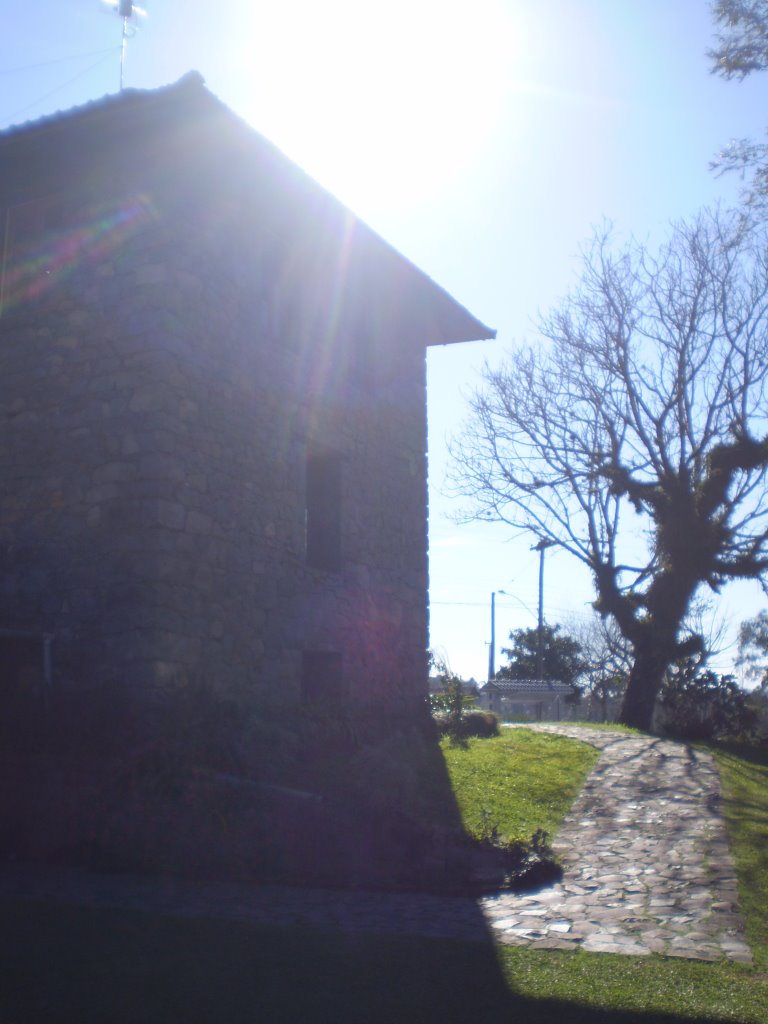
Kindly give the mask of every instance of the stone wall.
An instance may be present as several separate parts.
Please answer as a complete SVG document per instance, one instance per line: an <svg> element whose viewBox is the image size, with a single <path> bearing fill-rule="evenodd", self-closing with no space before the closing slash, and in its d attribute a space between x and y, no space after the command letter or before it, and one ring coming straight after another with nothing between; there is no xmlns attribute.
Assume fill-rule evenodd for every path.
<svg viewBox="0 0 768 1024"><path fill-rule="evenodd" d="M262 207L197 193L198 205L184 207L160 184L101 203L101 221L120 225L93 244L96 229L84 224L63 268L53 265L37 291L5 309L0 322L0 473L0 629L53 635L53 684L58 687L119 685L137 691L201 682L237 696L258 689L265 700L292 703L300 699L302 651L341 652L345 695L352 704L407 702L426 691L425 356L418 329L398 321L397 297L342 264L340 248L265 220ZM315 444L337 453L341 461L343 563L338 573L308 567L305 555L305 472L307 451Z"/></svg>

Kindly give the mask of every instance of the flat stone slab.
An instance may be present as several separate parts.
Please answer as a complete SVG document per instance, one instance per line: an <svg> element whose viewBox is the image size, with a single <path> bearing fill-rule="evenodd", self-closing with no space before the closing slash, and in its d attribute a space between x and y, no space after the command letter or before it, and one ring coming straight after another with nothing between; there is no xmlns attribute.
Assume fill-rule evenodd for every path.
<svg viewBox="0 0 768 1024"><path fill-rule="evenodd" d="M584 949L638 955L653 952L706 960L721 958L750 962L751 955L745 941L743 921L738 911L736 878L720 807L720 782L713 756L669 740L565 724L544 724L524 727L589 742L601 751L600 759L588 778L553 845L564 866L563 880L545 892L523 896L508 894L480 901L486 913L512 918L536 914L537 930L548 939L562 939L561 921L573 921L568 939L577 939ZM505 930L496 923L496 940L505 942ZM527 944L535 947L540 940L532 937Z"/></svg>

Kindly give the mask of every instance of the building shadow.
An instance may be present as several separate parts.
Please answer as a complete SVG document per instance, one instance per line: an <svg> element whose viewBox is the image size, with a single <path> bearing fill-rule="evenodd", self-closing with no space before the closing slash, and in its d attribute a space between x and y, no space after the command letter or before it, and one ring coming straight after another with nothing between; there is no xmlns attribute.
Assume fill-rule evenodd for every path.
<svg viewBox="0 0 768 1024"><path fill-rule="evenodd" d="M501 955L476 900L452 895L468 866L455 856L461 848L461 821L437 738L422 727L379 728L378 738L350 735L339 723L313 723L315 759L292 777L284 764L275 781L245 787L229 773L201 793L175 784L151 801L148 788L135 806L100 806L106 814L98 864L93 862L94 849L59 844L27 876L19 866L0 868L0 1019L16 1022L111 1021L344 1022L511 1022L577 1024L724 1024L722 1017L598 1009L588 1003L600 980L585 982L584 1002L531 996L526 973L536 969L529 957L564 958L560 953L526 951L520 961ZM82 790L68 793L68 813L75 809ZM656 984L651 959L637 965ZM253 847L275 830L269 849ZM314 777L315 791L294 788ZM213 732L224 726L206 717ZM514 972L524 972L518 989Z"/></svg>
<svg viewBox="0 0 768 1024"><path fill-rule="evenodd" d="M0 1015L15 1024L90 1021L140 1024L164 1021L249 1023L318 1022L322 1024L466 1022L548 1024L676 1024L725 1024L720 1017L598 1009L579 1002L524 996L506 979L491 944L435 941L414 938L252 926L243 922L170 916L144 911L106 910L52 903L3 901L3 926L0 930Z"/></svg>

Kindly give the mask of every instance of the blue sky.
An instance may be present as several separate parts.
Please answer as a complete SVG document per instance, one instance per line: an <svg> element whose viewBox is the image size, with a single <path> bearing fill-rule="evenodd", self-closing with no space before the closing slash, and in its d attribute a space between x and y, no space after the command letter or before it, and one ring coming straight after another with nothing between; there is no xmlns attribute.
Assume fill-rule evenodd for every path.
<svg viewBox="0 0 768 1024"><path fill-rule="evenodd" d="M221 99L282 149L499 334L497 342L446 347L429 353L431 610L433 643L460 673L484 678L490 629L490 592L505 589L497 602L497 637L535 622L538 557L529 550L534 538L484 524L457 526L449 517L458 506L444 494L445 439L459 428L465 413L465 394L478 384L481 364L500 360L507 345L535 334L534 319L568 290L577 271L579 246L606 216L622 231L655 242L670 221L714 201L733 201L737 181L713 178L707 163L728 138L760 134L765 126L767 77L729 84L710 74L706 51L714 36L707 0L391 0L385 5L362 0L282 0L278 5L242 0L146 0L147 16L128 45L125 86L147 88L167 84L195 67ZM117 91L120 21L100 0L38 0L34 3L0 0L0 126L28 120ZM544 609L550 622L586 617L592 594L588 577L566 555L548 552ZM756 585L727 589L718 607L732 629L764 604ZM725 650L716 663L726 669L734 653Z"/></svg>

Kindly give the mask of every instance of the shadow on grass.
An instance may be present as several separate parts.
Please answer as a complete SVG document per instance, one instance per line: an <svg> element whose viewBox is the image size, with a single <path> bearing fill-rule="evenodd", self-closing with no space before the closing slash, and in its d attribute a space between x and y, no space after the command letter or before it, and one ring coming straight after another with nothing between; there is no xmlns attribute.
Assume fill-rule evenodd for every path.
<svg viewBox="0 0 768 1024"><path fill-rule="evenodd" d="M639 1024L722 1024L719 1016L635 1012L632 999L595 994L606 974L584 957L584 985L572 979L564 998L552 999L553 985L529 983L525 962L500 961L479 908L469 905L471 933L487 940L473 943L256 926L241 922L165 916L142 898L126 904L143 910L113 910L56 904L50 901L5 902L0 911L0 1022L10 1024L203 1022L303 1022L341 1024L348 1022L490 1022ZM392 733L374 744L353 744L353 753L329 748L326 733L310 767L319 788L321 766L329 778L321 800L301 801L296 813L290 810L285 788L275 795L273 822L285 827L272 854L288 862L288 880L314 882L337 873L384 888L417 888L421 877L431 881L442 871L450 889L454 865L445 859L444 836L460 830L460 818L437 743L430 737L415 745L413 735ZM147 860L118 866L149 871L165 856L176 855L181 875L191 866L202 875L268 881L274 860L248 859L253 848L247 830L232 840L243 804L221 805L217 790L206 797L219 813L214 828L203 829L196 813L186 833L177 800L162 805L169 812L162 831L131 832L128 826L107 833L113 845L140 838L133 852ZM425 836L410 827L429 811L434 833ZM70 811L82 810L82 795L65 789ZM645 963L643 976L653 985L652 965ZM224 812L230 815L225 831L219 826ZM264 819L256 816L257 839ZM100 824L86 814L84 824ZM407 870L415 862L416 878Z"/></svg>
<svg viewBox="0 0 768 1024"><path fill-rule="evenodd" d="M754 743L731 741L712 741L707 746L722 753L756 765L768 766L768 742Z"/></svg>
<svg viewBox="0 0 768 1024"><path fill-rule="evenodd" d="M763 840L768 824L768 804L765 799L765 788L768 781L768 752L744 746L735 747L718 744L716 748L724 785L724 810L737 842L744 838L744 833L753 837L749 845L749 856L764 866L763 870L768 870L768 849Z"/></svg>
<svg viewBox="0 0 768 1024"><path fill-rule="evenodd" d="M150 1024L173 1021L242 1023L305 1022L324 1024L395 1022L493 1022L627 1024L678 1024L695 1019L701 1024L719 1024L719 1018L602 1010L554 999L534 999L510 991L492 948L483 944L262 928L210 920L169 918L141 913L31 904L4 904L0 942L0 1020L15 1024L52 1024L56 1022Z"/></svg>

